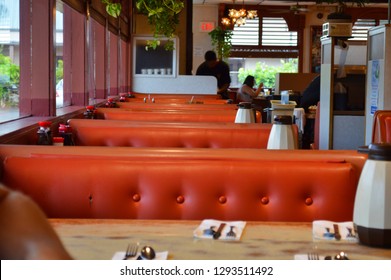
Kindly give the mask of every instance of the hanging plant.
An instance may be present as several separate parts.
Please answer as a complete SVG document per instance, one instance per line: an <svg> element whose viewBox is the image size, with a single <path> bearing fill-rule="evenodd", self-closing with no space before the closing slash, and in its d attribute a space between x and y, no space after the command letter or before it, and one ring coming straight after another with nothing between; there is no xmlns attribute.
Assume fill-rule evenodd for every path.
<svg viewBox="0 0 391 280"><path fill-rule="evenodd" d="M174 44L173 39L176 28L179 23L179 14L182 10L184 8L184 4L183 0L136 0L136 7L139 12L146 15L148 19L149 24L154 27L153 34L153 40L147 41L146 49L155 49L161 44L160 37L162 35L168 38L168 39L164 46L166 50L174 50Z"/></svg>
<svg viewBox="0 0 391 280"><path fill-rule="evenodd" d="M210 36L212 41L212 45L216 52L220 61L228 58L230 54L232 46L232 42L231 41L233 33L233 31L229 29L223 29L222 27L218 26L215 29L208 33Z"/></svg>
<svg viewBox="0 0 391 280"><path fill-rule="evenodd" d="M105 4L106 4L106 12L111 16L115 18L117 18L121 13L122 6L121 3L114 3L113 0L102 0L102 3Z"/></svg>

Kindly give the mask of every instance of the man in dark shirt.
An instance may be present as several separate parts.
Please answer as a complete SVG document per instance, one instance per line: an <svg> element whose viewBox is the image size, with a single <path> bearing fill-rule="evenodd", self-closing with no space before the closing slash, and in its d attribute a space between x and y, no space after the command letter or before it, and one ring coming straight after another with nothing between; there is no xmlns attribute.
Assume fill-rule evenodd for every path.
<svg viewBox="0 0 391 280"><path fill-rule="evenodd" d="M218 88L217 93L221 95L223 99L229 99L228 90L229 84L230 86L231 81L228 64L223 61L218 61L215 51L207 51L205 54L205 60L198 68L195 75L214 76L217 80L217 84Z"/></svg>
<svg viewBox="0 0 391 280"><path fill-rule="evenodd" d="M305 90L304 90L300 100L300 107L304 108L307 113L310 106L317 105L320 100L320 75L312 80ZM314 119L307 119L304 130L304 133L302 137L302 149L309 149L312 142L314 142L314 125L315 127Z"/></svg>
<svg viewBox="0 0 391 280"><path fill-rule="evenodd" d="M317 105L320 99L320 75L313 79L307 87L303 92L300 101L300 107L304 108L307 113L310 106Z"/></svg>

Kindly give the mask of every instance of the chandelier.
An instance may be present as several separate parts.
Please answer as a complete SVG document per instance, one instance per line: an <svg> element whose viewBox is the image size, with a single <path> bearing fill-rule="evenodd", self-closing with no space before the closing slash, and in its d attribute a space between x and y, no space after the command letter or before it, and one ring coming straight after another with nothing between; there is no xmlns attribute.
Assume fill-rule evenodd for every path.
<svg viewBox="0 0 391 280"><path fill-rule="evenodd" d="M223 25L228 26L233 25L238 26L245 25L246 21L246 19L253 19L258 17L257 12L256 10L249 10L247 11L244 7L244 0L243 0L242 4L242 8L238 10L234 9L229 9L228 13L228 17L224 17L221 22ZM233 0L233 5L235 5L235 0Z"/></svg>

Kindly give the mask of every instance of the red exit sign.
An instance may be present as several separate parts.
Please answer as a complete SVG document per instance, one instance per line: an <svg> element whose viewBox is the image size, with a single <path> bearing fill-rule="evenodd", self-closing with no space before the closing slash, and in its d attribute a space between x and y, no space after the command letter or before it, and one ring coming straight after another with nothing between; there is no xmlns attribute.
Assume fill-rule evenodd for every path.
<svg viewBox="0 0 391 280"><path fill-rule="evenodd" d="M200 22L200 32L208 32L212 31L215 27L215 23L213 22Z"/></svg>

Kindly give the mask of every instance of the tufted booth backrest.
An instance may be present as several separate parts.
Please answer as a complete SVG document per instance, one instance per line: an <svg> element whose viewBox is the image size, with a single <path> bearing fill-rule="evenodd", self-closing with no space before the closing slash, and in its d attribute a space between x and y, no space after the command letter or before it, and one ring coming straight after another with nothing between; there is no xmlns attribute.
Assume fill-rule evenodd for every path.
<svg viewBox="0 0 391 280"><path fill-rule="evenodd" d="M76 145L87 146L118 146L141 147L166 147L189 148L247 148L266 149L268 140L272 125L255 123L251 124L221 123L179 123L137 122L110 120L96 120L72 119L68 121L73 130ZM297 127L293 128L297 138Z"/></svg>
<svg viewBox="0 0 391 280"><path fill-rule="evenodd" d="M235 121L237 110L143 110L143 111L124 108L97 108L96 113L97 119L120 120L137 121L182 122L221 122L234 123ZM256 122L262 122L260 113L256 111Z"/></svg>
<svg viewBox="0 0 391 280"><path fill-rule="evenodd" d="M145 103L166 104L186 104L192 102L196 104L218 104L222 105L227 104L231 104L229 103L233 101L223 99L201 98L197 98L192 101L191 102L191 97L187 98L168 98L154 97L152 101L152 97L149 99L145 100L141 98L127 98L126 101L130 103ZM149 97L144 97L147 98Z"/></svg>
<svg viewBox="0 0 391 280"><path fill-rule="evenodd" d="M228 110L232 110L236 111L238 108L237 104L204 104L190 103L192 104L186 103L168 103L170 104L162 103L164 104L158 103L150 103L128 102L118 102L117 105L119 108L123 108L143 110Z"/></svg>
<svg viewBox="0 0 391 280"><path fill-rule="evenodd" d="M372 143L391 143L391 110L379 110L374 113L373 121L372 136Z"/></svg>
<svg viewBox="0 0 391 280"><path fill-rule="evenodd" d="M209 158L187 159L179 156L173 160L161 158L92 157L80 156L64 157L27 157L9 156L4 161L2 181L11 188L27 193L37 202L50 218L110 218L133 219L185 219L196 220L208 218L231 220L264 221L298 221L309 222L319 218L336 221L351 221L359 170L353 164L345 161L325 161L321 160L307 161L300 159L296 161L292 158L288 160L265 160L254 158Z"/></svg>

